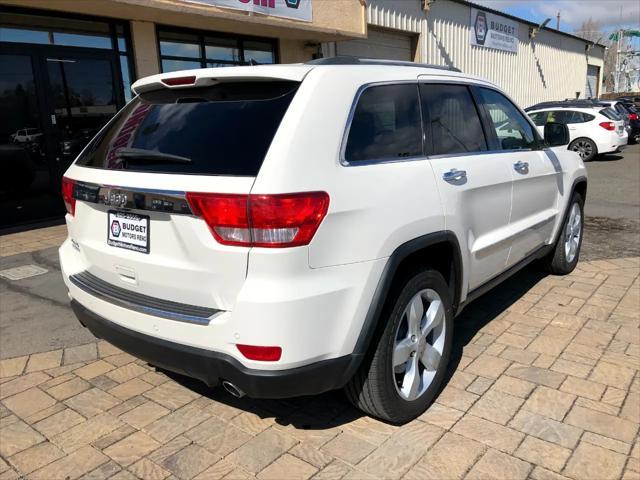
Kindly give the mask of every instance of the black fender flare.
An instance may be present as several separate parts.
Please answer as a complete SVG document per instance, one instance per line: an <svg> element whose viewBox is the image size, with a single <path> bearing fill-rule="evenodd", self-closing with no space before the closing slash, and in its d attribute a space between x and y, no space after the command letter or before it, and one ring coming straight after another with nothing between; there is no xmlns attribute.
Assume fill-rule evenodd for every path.
<svg viewBox="0 0 640 480"><path fill-rule="evenodd" d="M551 245L555 246L561 234L569 212L569 204L577 188L578 184L583 183L585 184L585 198L583 199L586 203L586 189L588 186L588 180L586 176L580 176L575 178L571 186L570 192L567 203L564 209L562 216L562 221L555 236Z"/></svg>
<svg viewBox="0 0 640 480"><path fill-rule="evenodd" d="M402 261L412 254L436 244L447 243L451 246L453 253L453 266L455 277L452 290L453 309L455 313L460 300L462 280L462 258L458 239L452 231L439 231L415 238L397 247L388 259L385 265L372 299L359 336L352 353L364 356L367 351L381 320L381 315L394 278Z"/></svg>

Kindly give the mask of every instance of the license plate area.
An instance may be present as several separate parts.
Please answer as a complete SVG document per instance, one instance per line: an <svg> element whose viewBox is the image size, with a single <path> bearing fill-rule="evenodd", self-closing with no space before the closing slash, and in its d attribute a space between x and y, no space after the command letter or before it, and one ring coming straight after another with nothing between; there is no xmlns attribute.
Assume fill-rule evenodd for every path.
<svg viewBox="0 0 640 480"><path fill-rule="evenodd" d="M108 210L107 237L107 244L111 246L148 254L150 250L150 217L128 212L113 210Z"/></svg>

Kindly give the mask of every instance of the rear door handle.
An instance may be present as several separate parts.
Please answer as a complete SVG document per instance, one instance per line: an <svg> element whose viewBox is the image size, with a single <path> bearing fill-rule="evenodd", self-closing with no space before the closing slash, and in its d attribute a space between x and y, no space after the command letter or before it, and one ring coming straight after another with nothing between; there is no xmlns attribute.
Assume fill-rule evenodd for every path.
<svg viewBox="0 0 640 480"><path fill-rule="evenodd" d="M453 168L449 171L444 173L442 179L450 183L460 183L466 181L467 175L466 171Z"/></svg>
<svg viewBox="0 0 640 480"><path fill-rule="evenodd" d="M519 161L512 165L517 172L524 174L528 173L529 169L529 166L528 162L525 162Z"/></svg>

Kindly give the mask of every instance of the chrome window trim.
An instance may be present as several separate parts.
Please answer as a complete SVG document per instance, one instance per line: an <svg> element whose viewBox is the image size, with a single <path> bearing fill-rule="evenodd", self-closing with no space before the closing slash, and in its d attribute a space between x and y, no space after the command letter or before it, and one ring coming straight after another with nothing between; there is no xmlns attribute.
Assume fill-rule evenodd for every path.
<svg viewBox="0 0 640 480"><path fill-rule="evenodd" d="M107 302L133 311L171 320L205 326L209 325L211 319L220 314L221 310L212 308L195 306L156 298L128 290L105 281L86 271L84 271L69 277L70 282L88 294Z"/></svg>
<svg viewBox="0 0 640 480"><path fill-rule="evenodd" d="M450 158L464 157L473 155L476 156L480 155L514 153L530 152L537 151L529 148L527 149L520 149L498 150L486 150L482 151L466 152L451 154L443 154L431 155L425 158L429 159Z"/></svg>

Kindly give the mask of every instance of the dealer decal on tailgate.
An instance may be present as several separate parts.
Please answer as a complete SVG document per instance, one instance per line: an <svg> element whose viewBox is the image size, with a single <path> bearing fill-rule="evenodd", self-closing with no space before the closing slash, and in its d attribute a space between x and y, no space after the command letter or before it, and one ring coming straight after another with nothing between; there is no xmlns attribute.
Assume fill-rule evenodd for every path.
<svg viewBox="0 0 640 480"><path fill-rule="evenodd" d="M149 216L139 215L131 213L112 210L108 212L108 220L107 243L108 245L131 250L143 253L149 253L149 241L150 237L149 226L150 223Z"/></svg>

